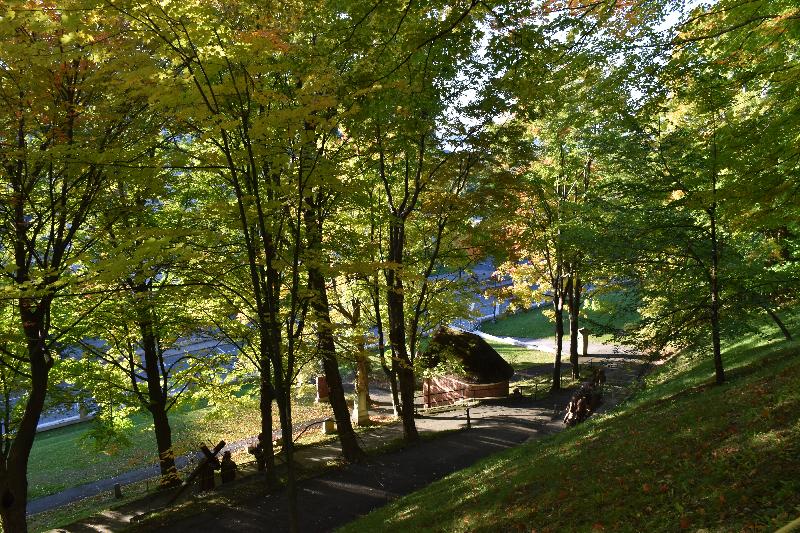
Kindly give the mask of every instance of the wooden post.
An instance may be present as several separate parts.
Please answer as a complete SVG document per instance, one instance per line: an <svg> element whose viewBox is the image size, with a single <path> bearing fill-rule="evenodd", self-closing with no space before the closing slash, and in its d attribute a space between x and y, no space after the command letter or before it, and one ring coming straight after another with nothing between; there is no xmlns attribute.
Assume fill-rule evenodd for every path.
<svg viewBox="0 0 800 533"><path fill-rule="evenodd" d="M355 397L352 416L352 423L359 426L369 425L369 386L368 363L367 356L362 352L357 353L357 370L355 384Z"/></svg>
<svg viewBox="0 0 800 533"><path fill-rule="evenodd" d="M335 433L334 419L330 418L326 418L322 423L321 430L322 434L327 435Z"/></svg>
<svg viewBox="0 0 800 533"><path fill-rule="evenodd" d="M589 330L586 328L581 328L577 331L579 331L579 336L581 340L582 346L582 356L586 358L588 353L589 335Z"/></svg>

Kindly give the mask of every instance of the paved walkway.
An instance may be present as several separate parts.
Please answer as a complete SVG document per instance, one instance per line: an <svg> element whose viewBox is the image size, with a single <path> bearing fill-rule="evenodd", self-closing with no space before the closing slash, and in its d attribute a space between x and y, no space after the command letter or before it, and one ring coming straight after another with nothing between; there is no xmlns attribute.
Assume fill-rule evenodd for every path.
<svg viewBox="0 0 800 533"><path fill-rule="evenodd" d="M466 430L466 410L459 409L417 419L417 427L422 435L451 431L434 439L423 439L420 443L385 454L372 457L360 464L348 465L302 481L298 485L299 509L313 509L314 513L302 512L301 531L317 532L331 530L401 495L414 491L450 473L468 466L481 458L532 439L561 430L560 413L553 413L552 398L538 401L522 398L484 404L470 409L471 430ZM236 506L223 511L203 512L169 523L149 523L141 525L142 531L193 531L197 532L264 531L267 523L270 531L286 531L286 494L282 490L269 495L247 498L238 490ZM58 531L79 532L114 531L131 526L131 519L159 506L160 502L142 501L129 504ZM342 452L336 441L328 444L299 449L295 459L302 470L338 460ZM361 435L362 447L375 450L402 437L402 427L398 424L372 429ZM567 403L570 391L563 391L558 398L558 405ZM223 497L229 487L218 487L216 494Z"/></svg>
<svg viewBox="0 0 800 533"><path fill-rule="evenodd" d="M314 511L301 513L300 531L328 531L340 526L401 495L409 493L498 451L564 429L560 417L572 391L564 391L539 402L529 398L510 398L473 407L470 411L472 429L448 433L393 452L372 457L363 463L346 466L300 482L298 486L299 509ZM142 531L263 531L267 523L270 531L286 531L286 497L283 491L253 497L249 491L235 490L239 483L253 482L245 478L230 487L218 487L217 494L224 497L227 490L235 491L235 507L195 514L168 522L142 524ZM115 531L131 525L131 518L158 507L161 503L143 500L99 515L61 531ZM421 434L458 430L467 427L464 408L416 419ZM620 357L596 355L593 360L607 365L607 375L610 382L626 382L638 375L643 363L629 356ZM299 449L295 456L300 468L309 470L339 459L340 453L338 442ZM374 450L402 437L401 425L376 427L361 434L363 448ZM379 413L388 410L388 393L375 390L372 395L380 404ZM603 409L610 409L621 397L607 397Z"/></svg>

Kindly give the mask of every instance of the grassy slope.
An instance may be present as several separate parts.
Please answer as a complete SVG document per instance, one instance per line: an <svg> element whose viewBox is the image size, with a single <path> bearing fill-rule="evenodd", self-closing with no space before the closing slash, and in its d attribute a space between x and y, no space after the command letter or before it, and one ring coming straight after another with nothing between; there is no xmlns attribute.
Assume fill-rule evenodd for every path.
<svg viewBox="0 0 800 533"><path fill-rule="evenodd" d="M624 328L629 325L637 322L639 318L637 314L628 310L622 310L626 296L620 293L609 293L585 302L583 309L584 317L581 321L581 327L586 327L595 334L591 338L598 338L603 341L611 340L613 331ZM488 321L481 324L481 330L490 334L503 337L540 338L554 337L554 323L543 314L542 310L550 310L549 305L534 309L521 311L501 318L495 323ZM565 330L565 339L569 339L568 313L564 312ZM608 316L615 317L609 322Z"/></svg>
<svg viewBox="0 0 800 533"><path fill-rule="evenodd" d="M709 386L714 371L708 357L679 357L648 378L647 387L620 409L553 437L504 452L397 501L344 528L344 531L402 530L465 531L521 530L526 531L665 531L705 529L709 531L772 530L800 516L800 343L775 343L755 347L751 341L728 347L725 356L730 381L721 387Z"/></svg>
<svg viewBox="0 0 800 533"><path fill-rule="evenodd" d="M480 329L484 332L501 337L538 338L554 337L554 326L544 314L543 316L541 309L536 309L519 311L516 313L500 318L495 322L487 321L481 324Z"/></svg>
<svg viewBox="0 0 800 533"><path fill-rule="evenodd" d="M516 369L524 369L537 364L553 364L554 355L550 353L534 350L521 346L489 342L492 347L507 361ZM562 357L562 361L569 358L568 357Z"/></svg>

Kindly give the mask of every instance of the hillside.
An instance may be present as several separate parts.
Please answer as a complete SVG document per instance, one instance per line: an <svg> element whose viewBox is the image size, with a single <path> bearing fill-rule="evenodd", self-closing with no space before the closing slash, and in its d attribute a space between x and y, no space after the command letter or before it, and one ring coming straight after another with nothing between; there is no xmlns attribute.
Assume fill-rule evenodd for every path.
<svg viewBox="0 0 800 533"><path fill-rule="evenodd" d="M726 348L727 384L714 387L711 360L705 353L680 353L647 378L640 391L619 409L547 439L500 453L397 501L341 529L346 532L388 530L411 531L677 531L773 531L800 516L800 343L754 341L753 337Z"/></svg>

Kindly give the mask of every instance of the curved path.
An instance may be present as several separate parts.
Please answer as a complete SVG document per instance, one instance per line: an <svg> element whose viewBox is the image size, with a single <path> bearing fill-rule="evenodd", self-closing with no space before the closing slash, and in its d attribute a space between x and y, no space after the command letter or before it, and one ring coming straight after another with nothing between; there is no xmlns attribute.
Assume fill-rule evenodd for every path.
<svg viewBox="0 0 800 533"><path fill-rule="evenodd" d="M566 404L572 391L567 390L539 401L528 398L509 398L502 401L484 403L470 410L472 429L447 433L405 448L372 457L363 463L345 466L299 482L298 487L300 531L330 531L400 496L411 492L496 452L563 429L561 410ZM201 499L179 516L148 520L132 527L134 531L279 531L288 530L285 493L281 491L265 495L260 491L244 491L240 488L232 497L236 504L223 508L205 509ZM69 532L115 530L131 525L131 517L148 511L146 502L140 502L68 527ZM593 355L592 360L609 365L608 378L618 383L629 381L640 373L643 361L635 360L630 353L620 357L612 355ZM461 409L417 419L417 426L422 434L466 428L465 410ZM340 455L338 442L298 450L297 461L302 466L327 463ZM362 443L365 449L376 449L402 436L402 429L395 425L374 428L362 435ZM603 409L612 408L613 398L607 398ZM219 487L219 496L224 497L228 487ZM236 491L237 482L229 490Z"/></svg>
<svg viewBox="0 0 800 533"><path fill-rule="evenodd" d="M494 453L561 430L560 413L553 413L552 403L565 404L570 393L564 390L557 398L535 401L526 398L487 403L470 409L471 429L467 430L464 409L417 419L421 434L439 431L458 430L388 453L372 457L363 463L348 465L302 481L298 483L299 532L319 532L330 531L402 495L408 494ZM152 519L133 526L133 531L184 531L205 532L288 531L286 492L282 490L271 494L242 497L242 491L238 491L235 506L204 511L202 503L195 503L198 512L180 518ZM93 522L67 528L69 532L96 531L105 526L114 531L113 524ZM380 443L402 436L397 425L377 432ZM366 438L364 444L368 449L378 442ZM223 487L219 495L224 496ZM305 463L299 456L298 462Z"/></svg>

